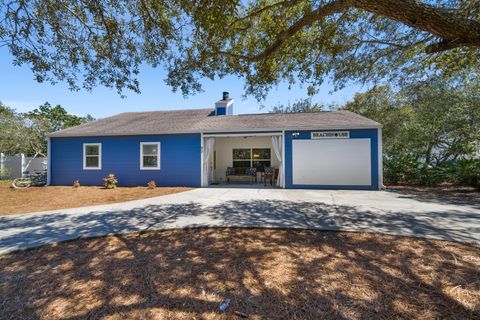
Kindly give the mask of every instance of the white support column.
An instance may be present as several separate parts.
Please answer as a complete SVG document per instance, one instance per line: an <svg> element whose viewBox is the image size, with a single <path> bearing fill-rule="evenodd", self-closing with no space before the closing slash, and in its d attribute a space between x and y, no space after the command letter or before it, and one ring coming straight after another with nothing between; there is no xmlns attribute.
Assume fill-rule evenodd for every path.
<svg viewBox="0 0 480 320"><path fill-rule="evenodd" d="M377 134L378 134L378 182L378 186L379 190L384 188L383 179L383 145L382 132L382 128L378 128Z"/></svg>
<svg viewBox="0 0 480 320"><path fill-rule="evenodd" d="M202 131L201 136L201 161L200 165L201 173L201 187L205 187L203 181L205 180L203 179L204 173L204 168L203 164L204 160L204 136Z"/></svg>
<svg viewBox="0 0 480 320"><path fill-rule="evenodd" d="M51 183L51 139L49 136L47 139L47 185L48 187Z"/></svg>

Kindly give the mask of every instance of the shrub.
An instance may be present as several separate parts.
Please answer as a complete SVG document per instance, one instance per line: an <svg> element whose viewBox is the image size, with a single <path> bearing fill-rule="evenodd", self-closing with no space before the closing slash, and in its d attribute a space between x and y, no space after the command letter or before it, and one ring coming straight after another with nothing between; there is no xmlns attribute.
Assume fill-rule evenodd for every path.
<svg viewBox="0 0 480 320"><path fill-rule="evenodd" d="M476 187L480 189L480 159L461 159L446 161L442 163L429 165L418 161L414 157L406 156L392 156L386 155L384 158L384 175L385 183L390 184L403 184L433 186L437 186L443 183L451 183L456 185Z"/></svg>
<svg viewBox="0 0 480 320"><path fill-rule="evenodd" d="M475 187L480 190L480 159L462 159L457 161L451 162L449 165L449 169L451 173L452 179L456 184L465 185Z"/></svg>
<svg viewBox="0 0 480 320"><path fill-rule="evenodd" d="M155 189L157 187L155 182L153 179L151 182L150 180L147 184L147 187L150 189Z"/></svg>
<svg viewBox="0 0 480 320"><path fill-rule="evenodd" d="M109 174L107 177L103 178L104 185L106 189L113 189L117 187L118 180L115 176L114 174Z"/></svg>
<svg viewBox="0 0 480 320"><path fill-rule="evenodd" d="M412 183L415 178L419 173L419 168L421 165L414 156L407 153L405 154L395 153L393 152L389 154L387 152L384 157L384 175L385 183L390 184L395 184Z"/></svg>
<svg viewBox="0 0 480 320"><path fill-rule="evenodd" d="M0 170L0 180L9 180L10 178L10 170L7 168L3 168L1 169Z"/></svg>
<svg viewBox="0 0 480 320"><path fill-rule="evenodd" d="M80 181L79 180L75 180L73 183L73 187L76 188L80 187Z"/></svg>

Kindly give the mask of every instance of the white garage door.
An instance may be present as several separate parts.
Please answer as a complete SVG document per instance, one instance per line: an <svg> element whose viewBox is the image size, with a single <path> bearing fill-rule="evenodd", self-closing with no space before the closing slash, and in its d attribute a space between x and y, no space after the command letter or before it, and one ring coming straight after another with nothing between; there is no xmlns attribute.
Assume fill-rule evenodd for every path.
<svg viewBox="0 0 480 320"><path fill-rule="evenodd" d="M371 156L370 139L326 139L324 140L293 140L293 184L304 185L353 185L366 186L371 185Z"/></svg>

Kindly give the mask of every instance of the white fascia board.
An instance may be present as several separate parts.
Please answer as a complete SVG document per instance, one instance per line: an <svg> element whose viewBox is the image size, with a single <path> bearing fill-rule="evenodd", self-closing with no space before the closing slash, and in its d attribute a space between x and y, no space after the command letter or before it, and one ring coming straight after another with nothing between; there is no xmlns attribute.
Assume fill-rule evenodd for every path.
<svg viewBox="0 0 480 320"><path fill-rule="evenodd" d="M213 133L209 134L203 134L203 137L243 137L247 136L250 137L254 137L259 136L257 137L270 136L281 136L284 134L280 132L275 132L267 133L269 132L254 133L250 133L246 132L244 133L221 133L217 134Z"/></svg>
<svg viewBox="0 0 480 320"><path fill-rule="evenodd" d="M120 134L86 134L64 135L61 134L57 135L50 135L51 138L76 137L76 138L83 137L98 137L121 136L135 136L142 135L146 136L157 135L166 135L189 134L201 134L202 131L205 135L218 134L237 133L241 132L244 133L255 132L259 134L272 132L279 133L283 131L315 131L338 130L374 129L378 129L384 127L381 125L369 125L361 126L357 125L333 126L327 126L294 127L274 128L251 128L245 129L241 128L233 129L221 129L197 131L196 130L173 132L151 132L147 133L143 132L132 132Z"/></svg>

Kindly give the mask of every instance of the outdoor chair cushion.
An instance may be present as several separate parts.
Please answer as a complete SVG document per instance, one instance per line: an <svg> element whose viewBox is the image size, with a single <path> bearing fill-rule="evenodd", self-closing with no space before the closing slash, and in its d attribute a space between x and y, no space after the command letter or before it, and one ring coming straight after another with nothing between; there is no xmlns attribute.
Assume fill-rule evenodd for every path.
<svg viewBox="0 0 480 320"><path fill-rule="evenodd" d="M245 175L250 176L256 176L256 173L257 169L252 167L248 168L246 168L245 173Z"/></svg>
<svg viewBox="0 0 480 320"><path fill-rule="evenodd" d="M257 181L257 177L256 175L257 169L255 168L247 167L249 168L235 167L237 168L231 167L227 167L226 174L227 183L231 182L229 177L250 177L252 183Z"/></svg>
<svg viewBox="0 0 480 320"><path fill-rule="evenodd" d="M248 168L240 167L235 167L237 168L231 167L227 167L226 175L229 176L255 176L256 174L256 168L252 168L246 167Z"/></svg>

